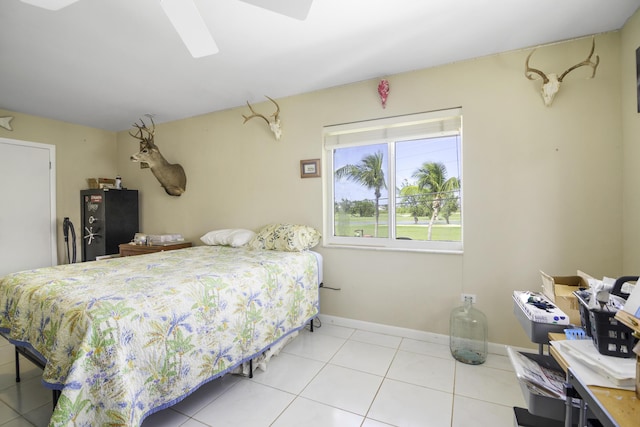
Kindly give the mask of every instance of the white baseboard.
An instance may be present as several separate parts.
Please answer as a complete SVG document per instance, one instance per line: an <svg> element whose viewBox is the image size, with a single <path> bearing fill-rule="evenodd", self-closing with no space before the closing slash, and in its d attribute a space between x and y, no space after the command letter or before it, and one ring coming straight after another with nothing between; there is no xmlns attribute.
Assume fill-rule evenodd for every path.
<svg viewBox="0 0 640 427"><path fill-rule="evenodd" d="M411 329L382 324L347 318L323 314L318 315L323 324L327 324L389 335L398 336L405 338L430 342L443 345L449 345L449 336L446 335ZM507 356L506 345L494 343L488 343L488 352L494 354ZM516 350L530 352L538 350L536 349L510 346Z"/></svg>

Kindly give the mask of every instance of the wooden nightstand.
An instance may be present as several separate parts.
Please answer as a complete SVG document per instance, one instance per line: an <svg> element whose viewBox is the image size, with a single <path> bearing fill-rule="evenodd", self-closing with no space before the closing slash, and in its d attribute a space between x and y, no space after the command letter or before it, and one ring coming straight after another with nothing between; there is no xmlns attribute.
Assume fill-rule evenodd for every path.
<svg viewBox="0 0 640 427"><path fill-rule="evenodd" d="M119 252L121 257L139 255L158 252L167 251L185 248L193 246L191 242L182 242L178 243L165 245L139 245L127 243L119 245Z"/></svg>

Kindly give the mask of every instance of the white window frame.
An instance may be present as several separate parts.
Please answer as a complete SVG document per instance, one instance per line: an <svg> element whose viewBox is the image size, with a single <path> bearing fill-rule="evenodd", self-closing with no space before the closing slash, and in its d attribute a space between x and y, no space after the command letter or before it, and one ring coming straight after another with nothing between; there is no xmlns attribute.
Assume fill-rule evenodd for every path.
<svg viewBox="0 0 640 427"><path fill-rule="evenodd" d="M431 112L415 114L323 127L323 206L323 247L352 248L379 250L432 252L463 254L464 217L461 213L462 233L460 241L428 241L396 239L395 206L396 202L395 191L390 190L397 187L395 172L395 143L404 140L434 138L456 135L460 136L460 174L462 174L462 108L456 108ZM388 207L389 223L389 238L334 236L335 219L334 214L334 174L333 153L334 149L377 144L387 144L388 158L387 184L389 188L389 203ZM460 209L463 213L463 188L460 187Z"/></svg>

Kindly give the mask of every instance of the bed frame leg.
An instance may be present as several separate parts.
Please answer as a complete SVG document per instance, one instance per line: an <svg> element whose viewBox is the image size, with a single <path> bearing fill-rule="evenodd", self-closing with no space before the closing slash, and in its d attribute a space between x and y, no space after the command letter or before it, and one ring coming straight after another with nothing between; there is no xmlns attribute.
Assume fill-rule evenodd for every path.
<svg viewBox="0 0 640 427"><path fill-rule="evenodd" d="M252 359L250 359L249 362L249 368L250 372L249 374L249 378L253 378L253 368Z"/></svg>
<svg viewBox="0 0 640 427"><path fill-rule="evenodd" d="M20 382L21 378L20 380L19 357L19 353L18 348L14 346L15 352L15 364L16 378L16 382Z"/></svg>
<svg viewBox="0 0 640 427"><path fill-rule="evenodd" d="M310 321L310 332L314 332L314 318L311 318Z"/></svg>
<svg viewBox="0 0 640 427"><path fill-rule="evenodd" d="M20 375L20 371L19 364L20 366L20 361L19 357L20 353L18 346L14 346L15 352L15 360L16 378L16 382L21 382ZM53 394L53 405L54 411L61 394L61 390L52 390ZM44 365L34 357L29 356L29 354L25 352L25 357L32 362L38 366L42 369L44 369Z"/></svg>
<svg viewBox="0 0 640 427"><path fill-rule="evenodd" d="M53 390L53 409L55 410L58 400L61 394L61 390Z"/></svg>

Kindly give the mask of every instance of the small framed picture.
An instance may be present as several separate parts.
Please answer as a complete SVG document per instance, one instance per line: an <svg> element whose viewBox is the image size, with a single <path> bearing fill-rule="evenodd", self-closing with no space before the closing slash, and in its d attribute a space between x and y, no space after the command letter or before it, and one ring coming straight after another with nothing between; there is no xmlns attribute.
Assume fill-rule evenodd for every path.
<svg viewBox="0 0 640 427"><path fill-rule="evenodd" d="M301 178L319 177L321 176L320 171L320 159L311 159L307 160L300 160L300 168Z"/></svg>

